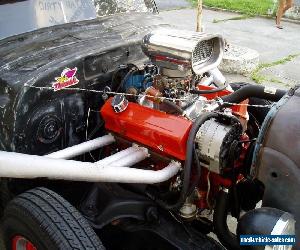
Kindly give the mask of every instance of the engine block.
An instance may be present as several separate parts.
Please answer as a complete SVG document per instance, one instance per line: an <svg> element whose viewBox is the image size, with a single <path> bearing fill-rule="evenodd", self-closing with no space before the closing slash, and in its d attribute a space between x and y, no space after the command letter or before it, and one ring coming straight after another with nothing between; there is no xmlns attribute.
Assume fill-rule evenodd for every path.
<svg viewBox="0 0 300 250"><path fill-rule="evenodd" d="M192 124L192 122L182 117L167 114L163 112L146 107L130 102L126 110L120 113L116 113L111 106L112 97L104 105L101 110L101 114L105 122L106 129L113 132L117 133L125 138L135 142L149 147L155 151L181 160L185 160L186 150L186 143Z"/></svg>

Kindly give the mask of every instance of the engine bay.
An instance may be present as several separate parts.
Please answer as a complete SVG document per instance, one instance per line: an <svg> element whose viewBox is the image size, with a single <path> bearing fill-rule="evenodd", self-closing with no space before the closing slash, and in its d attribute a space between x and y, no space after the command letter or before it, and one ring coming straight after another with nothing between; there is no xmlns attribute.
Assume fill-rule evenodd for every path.
<svg viewBox="0 0 300 250"><path fill-rule="evenodd" d="M118 148L111 148L112 152L126 148L131 144L137 144L148 149L151 156L145 161L145 168L160 170L167 166L170 161L179 161L182 167L178 174L168 182L158 186L159 191L149 194L162 202L165 206L180 209L179 214L183 219L194 219L199 216L198 211L212 208L220 188L230 188L238 183L243 183L249 170L245 168L243 163L249 153L249 148L255 135L248 133L248 126L249 116L247 110L248 99L244 100L239 103L233 103L227 108L220 110L220 104L224 104L221 98L234 92L220 71L216 67L220 62L224 48L224 42L222 37L185 31L181 32L174 30L159 30L146 35L142 45L144 53L149 56L150 62L142 67L138 67L134 65L121 65L112 78L117 79L112 88L107 86L103 95L105 102L100 112L105 124L106 130L116 138ZM159 197L161 193L168 194L163 199ZM178 200L174 204L174 195ZM143 166L142 162L139 167Z"/></svg>
<svg viewBox="0 0 300 250"><path fill-rule="evenodd" d="M25 86L34 91L48 91L55 102L54 93L61 98L68 91L74 91L67 106L57 100L55 108L45 102L42 109L34 112L30 119L37 129L30 128L38 143L17 143L27 147L16 152L0 151L0 166L1 178L12 178L19 188L17 179L63 180L72 182L69 188L72 194L76 182L88 189L80 188L75 205L95 229L101 230L108 225L126 232L141 231L151 231L181 249L193 249L196 245L204 249L223 249L205 234L213 232L227 249L240 249L237 235L246 232L256 233L262 228L248 225L247 219L255 221L263 214L266 221L271 210L255 210L258 202L264 199L265 183L274 183L268 180L261 182L264 177L257 178L266 164L260 162L260 147L267 136L269 117L277 112L272 102L284 103L287 98L287 91L244 83L228 83L218 68L223 56L225 43L221 36L209 34L161 28L145 35L138 47L138 53L131 55L131 50L122 46L120 55L114 50L86 57L83 63L64 69L52 87ZM249 216L239 224L236 235L229 230L227 222L228 213L239 221L245 212ZM74 127L68 131L66 122L59 118L57 110L63 110L65 106L70 108L68 123ZM286 209L276 210L270 229ZM33 145L39 154L27 154L28 145ZM147 56L147 61L138 58L142 52ZM288 214L290 226L294 223L293 216ZM281 200L283 196L277 195L275 200ZM278 177L273 170L271 177ZM94 116L89 120L91 110ZM297 204L291 208L297 210ZM192 241L198 237L199 242ZM274 111L269 112L271 105Z"/></svg>

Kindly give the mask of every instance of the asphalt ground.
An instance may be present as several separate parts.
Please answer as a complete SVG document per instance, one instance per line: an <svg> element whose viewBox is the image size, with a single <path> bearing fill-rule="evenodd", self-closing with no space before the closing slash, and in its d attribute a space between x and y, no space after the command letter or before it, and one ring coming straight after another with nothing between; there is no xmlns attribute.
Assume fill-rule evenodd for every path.
<svg viewBox="0 0 300 250"><path fill-rule="evenodd" d="M191 3L189 1L181 0L157 0L155 1L159 10L162 11L173 9L175 9L191 7Z"/></svg>

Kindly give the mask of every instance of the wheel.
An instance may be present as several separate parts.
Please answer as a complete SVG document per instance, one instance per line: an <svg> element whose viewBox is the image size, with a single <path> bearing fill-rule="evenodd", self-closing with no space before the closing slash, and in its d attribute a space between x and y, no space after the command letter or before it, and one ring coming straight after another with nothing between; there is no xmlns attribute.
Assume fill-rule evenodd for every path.
<svg viewBox="0 0 300 250"><path fill-rule="evenodd" d="M3 212L7 204L12 198L12 196L10 192L9 193L8 183L6 179L0 179L0 219L3 215Z"/></svg>
<svg viewBox="0 0 300 250"><path fill-rule="evenodd" d="M61 250L73 249L102 250L104 248L100 240L88 223L83 217L70 203L54 192L45 188L35 188L20 195L11 201L4 210L4 214L0 226L0 249L3 250L52 250L63 249Z"/></svg>

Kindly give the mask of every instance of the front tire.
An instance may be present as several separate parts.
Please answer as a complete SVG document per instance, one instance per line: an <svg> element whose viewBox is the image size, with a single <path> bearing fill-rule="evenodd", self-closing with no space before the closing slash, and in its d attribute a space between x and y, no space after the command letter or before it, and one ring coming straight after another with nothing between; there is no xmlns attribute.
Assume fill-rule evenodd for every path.
<svg viewBox="0 0 300 250"><path fill-rule="evenodd" d="M10 202L5 209L0 228L0 250L18 249L17 250L27 249L26 246L22 248L22 243L27 242L35 248L39 250L55 250L60 249L64 250L71 249L103 250L104 248L100 240L88 223L83 217L70 203L54 192L45 188L36 188L18 196Z"/></svg>

